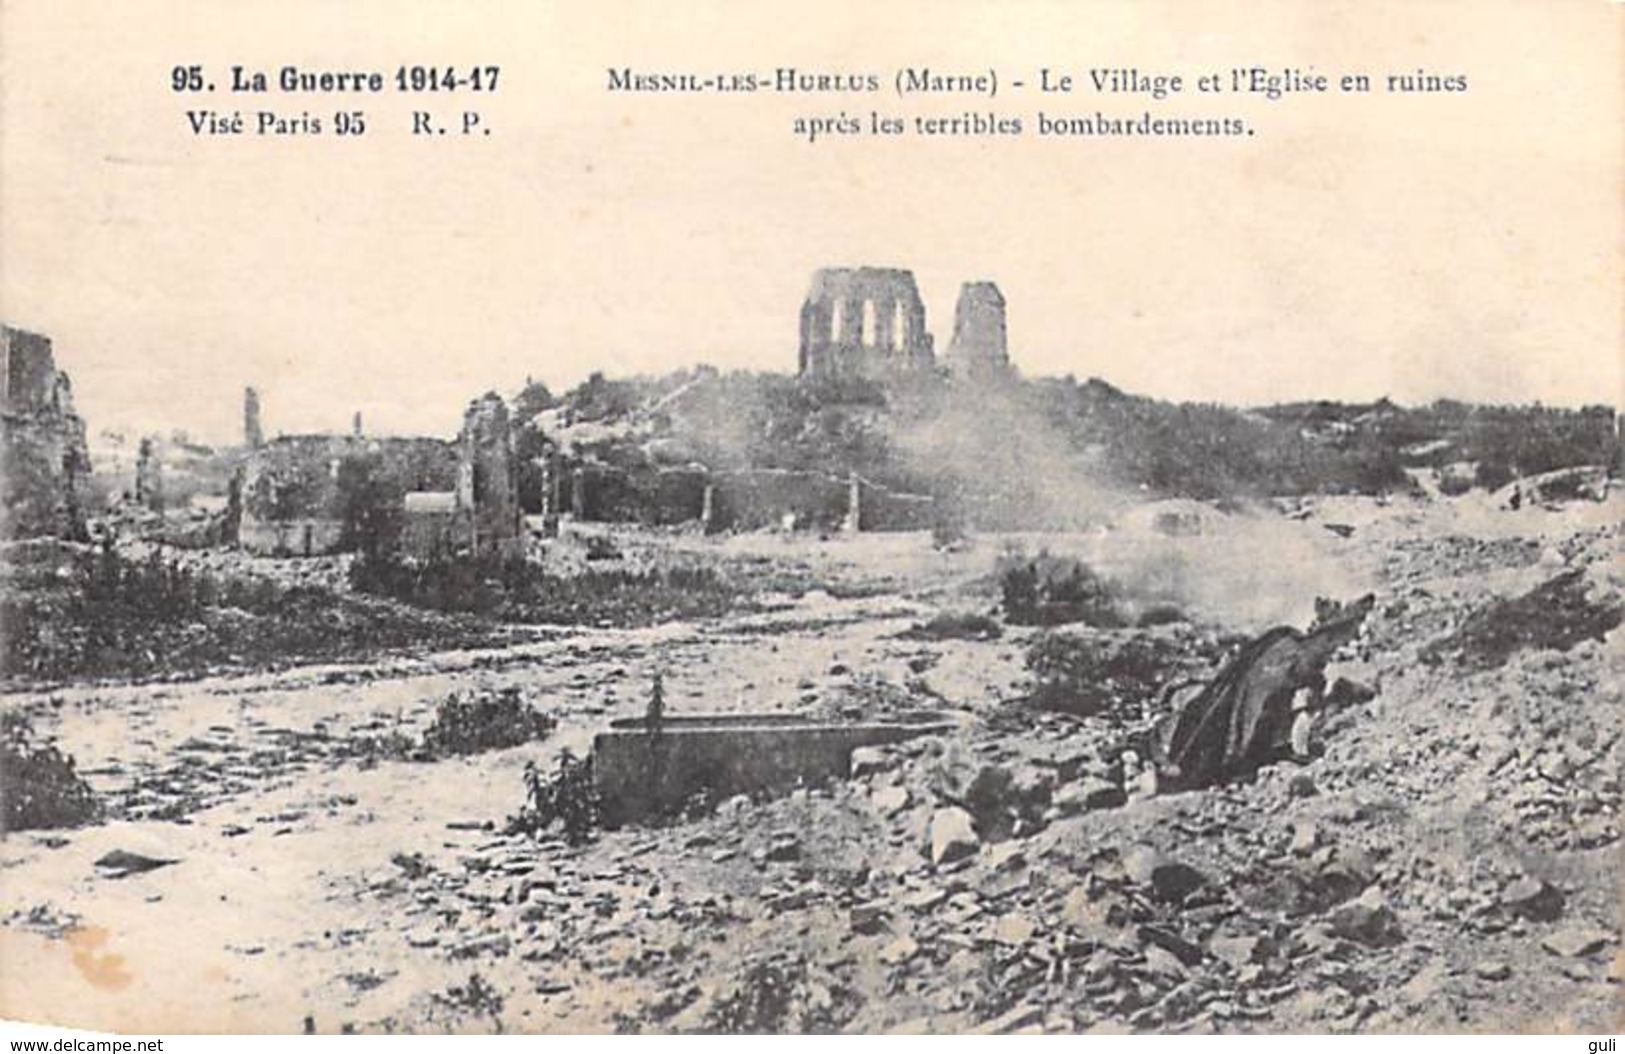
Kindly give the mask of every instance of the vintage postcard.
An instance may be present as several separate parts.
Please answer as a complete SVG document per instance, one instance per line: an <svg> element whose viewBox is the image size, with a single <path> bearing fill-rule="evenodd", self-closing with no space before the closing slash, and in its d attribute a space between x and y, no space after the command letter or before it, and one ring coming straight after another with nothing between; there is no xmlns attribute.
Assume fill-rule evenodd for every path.
<svg viewBox="0 0 1625 1054"><path fill-rule="evenodd" d="M1608 1033L1621 1027L1621 710L1622 6L1599 2L679 2L7 0L0 7L0 834L0 1019L116 1033Z"/></svg>

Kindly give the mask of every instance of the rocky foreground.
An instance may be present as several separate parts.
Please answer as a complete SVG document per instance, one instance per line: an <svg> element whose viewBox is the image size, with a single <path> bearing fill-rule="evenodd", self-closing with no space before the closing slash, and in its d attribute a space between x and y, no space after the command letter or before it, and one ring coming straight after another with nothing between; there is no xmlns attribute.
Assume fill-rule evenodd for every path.
<svg viewBox="0 0 1625 1054"><path fill-rule="evenodd" d="M813 593L768 614L620 631L574 632L490 651L167 685L14 694L5 701L53 733L109 807L110 822L72 830L10 834L0 849L6 902L0 1008L4 1015L125 1029L795 1031L1611 1031L1621 1024L1620 631L1593 629L1622 605L1617 516L1534 510L1476 519L1433 510L1328 504L1299 511L1340 569L1378 595L1360 644L1334 671L1375 694L1323 722L1314 761L1273 765L1246 782L1176 794L1147 794L1121 756L1153 705L1138 695L1085 717L1034 707L1026 651L1039 629L933 639L917 630L943 611L985 608L990 539L964 555L840 552L872 585L844 600ZM925 706L954 714L957 732L855 753L851 779L755 801L741 797L664 826L601 833L585 842L502 832L523 803L525 764L548 769L566 746L580 752L606 717L641 713L653 672L663 671L672 712L794 708L847 717ZM546 739L474 757L417 754L437 698L508 687L557 719ZM1217 622L1080 632L1159 643L1199 665L1230 632Z"/></svg>

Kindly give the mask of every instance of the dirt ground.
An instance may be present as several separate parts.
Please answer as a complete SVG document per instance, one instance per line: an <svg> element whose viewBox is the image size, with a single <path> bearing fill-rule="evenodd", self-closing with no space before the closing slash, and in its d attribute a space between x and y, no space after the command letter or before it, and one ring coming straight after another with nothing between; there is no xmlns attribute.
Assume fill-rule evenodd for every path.
<svg viewBox="0 0 1625 1054"><path fill-rule="evenodd" d="M119 1031L645 1031L744 1030L1617 1031L1623 1024L1620 879L1621 633L1558 650L1533 643L1488 669L1428 649L1487 607L1574 569L1598 605L1621 604L1620 502L1500 511L1470 497L1453 501L1322 499L1244 517L1205 510L1177 537L1151 528L1149 516L1085 536L979 536L945 554L924 533L821 539L767 534L721 539L616 531L621 548L792 568L826 588L758 597L758 611L636 629L542 628L500 647L157 684L87 685L0 697L70 754L117 818L85 829L10 833L0 844L0 1016ZM1320 728L1325 753L1307 764L1280 763L1245 784L1103 804L1096 792L1120 777L1121 723L1032 710L1025 652L1039 630L1007 626L999 639L912 639L904 634L941 612L994 613L994 562L1012 545L1079 555L1145 602L1177 602L1212 637L1308 623L1316 596L1378 598L1360 645L1334 671L1376 692ZM840 718L907 706L950 713L958 731L865 754L854 778L761 800L731 799L710 814L666 826L608 831L584 845L501 833L524 801L524 766L582 752L611 718L641 715L658 670L669 714L804 710ZM367 737L420 733L448 693L512 686L560 722L548 738L503 751L427 762L366 754ZM987 769L1001 774L1014 824L987 825L933 864L933 843L966 785ZM120 878L95 863L116 849L174 863Z"/></svg>

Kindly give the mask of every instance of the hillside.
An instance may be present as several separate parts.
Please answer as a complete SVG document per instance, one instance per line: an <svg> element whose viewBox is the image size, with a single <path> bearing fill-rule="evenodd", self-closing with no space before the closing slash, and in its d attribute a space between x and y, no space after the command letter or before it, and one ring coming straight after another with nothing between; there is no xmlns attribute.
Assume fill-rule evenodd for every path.
<svg viewBox="0 0 1625 1054"><path fill-rule="evenodd" d="M1499 489L1516 479L1586 465L1617 474L1621 447L1612 408L1483 407L1445 401L1408 409L1394 404L1296 403L1246 410L1202 403L1174 403L1126 393L1099 379L1051 378L959 386L933 377L888 388L862 381L812 384L778 374L722 373L703 367L659 377L610 380L598 374L557 399L537 384L516 399L520 420L533 422L569 452L635 474L697 465L713 471L768 469L815 471L839 478L853 473L895 490L935 495L951 515L991 527L1073 526L1097 521L1127 496L1239 500L1320 494L1387 494L1437 487L1448 493Z"/></svg>

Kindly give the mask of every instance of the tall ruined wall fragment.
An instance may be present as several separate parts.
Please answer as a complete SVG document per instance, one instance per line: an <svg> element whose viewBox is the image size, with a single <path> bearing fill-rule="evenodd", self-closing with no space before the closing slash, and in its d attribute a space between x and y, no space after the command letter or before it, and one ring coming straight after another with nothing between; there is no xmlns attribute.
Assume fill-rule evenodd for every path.
<svg viewBox="0 0 1625 1054"><path fill-rule="evenodd" d="M521 512L518 497L518 467L508 409L499 395L488 393L472 402L465 413L463 428L458 440L459 470L456 492L457 510L469 526L469 546L477 553L513 553L521 533Z"/></svg>
<svg viewBox="0 0 1625 1054"><path fill-rule="evenodd" d="M0 351L4 356L4 370L0 372L0 480L0 537L8 539L49 536L79 539L86 537L84 510L90 470L84 423L74 409L70 379L55 369L53 347L48 337L0 324Z"/></svg>
<svg viewBox="0 0 1625 1054"><path fill-rule="evenodd" d="M251 450L261 447L265 443L261 415L262 411L259 394L255 388L247 386L244 390L243 410L244 420L244 446Z"/></svg>
<svg viewBox="0 0 1625 1054"><path fill-rule="evenodd" d="M1009 371L1006 320L1006 301L995 283L987 280L963 283L956 306L954 329L947 356L948 369L957 377L984 379L1004 375Z"/></svg>

